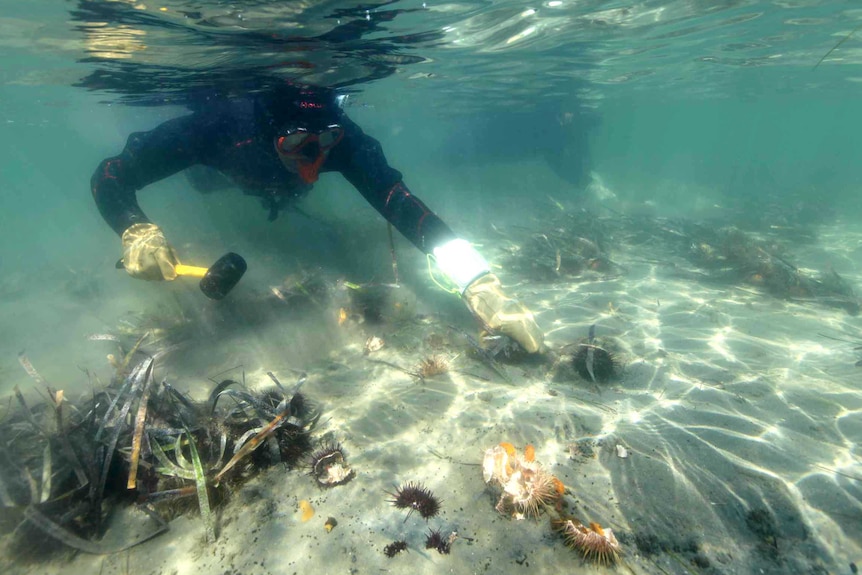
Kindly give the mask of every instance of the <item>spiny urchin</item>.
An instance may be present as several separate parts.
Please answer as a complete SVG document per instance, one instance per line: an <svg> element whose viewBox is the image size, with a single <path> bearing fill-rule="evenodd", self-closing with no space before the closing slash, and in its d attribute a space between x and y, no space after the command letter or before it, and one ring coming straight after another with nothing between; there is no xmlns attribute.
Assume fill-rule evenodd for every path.
<svg viewBox="0 0 862 575"><path fill-rule="evenodd" d="M444 538L440 530L429 529L429 532L426 538L425 547L427 549L436 549L441 554L449 554L451 549L451 544L453 537L451 536Z"/></svg>
<svg viewBox="0 0 862 575"><path fill-rule="evenodd" d="M418 365L417 372L418 376L423 379L448 372L450 367L447 359L440 355L434 355L423 358Z"/></svg>
<svg viewBox="0 0 862 575"><path fill-rule="evenodd" d="M408 516L415 510L426 520L437 515L440 509L440 502L429 489L417 482L409 482L396 489L395 493L389 493L394 497L390 501L394 506L400 509L409 509Z"/></svg>
<svg viewBox="0 0 862 575"><path fill-rule="evenodd" d="M578 348L572 359L572 365L581 377L589 381L604 383L614 378L617 374L618 370L617 361L613 353L603 347L590 343L583 343L578 345Z"/></svg>
<svg viewBox="0 0 862 575"><path fill-rule="evenodd" d="M407 543L402 540L398 540L391 543L384 547L384 553L387 557L392 558L398 554L402 551L407 550Z"/></svg>
<svg viewBox="0 0 862 575"><path fill-rule="evenodd" d="M563 535L566 545L580 553L586 561L591 561L601 565L610 565L616 563L622 553L620 545L610 528L604 529L597 523L590 523L589 528L576 519L569 519L558 523L556 527Z"/></svg>

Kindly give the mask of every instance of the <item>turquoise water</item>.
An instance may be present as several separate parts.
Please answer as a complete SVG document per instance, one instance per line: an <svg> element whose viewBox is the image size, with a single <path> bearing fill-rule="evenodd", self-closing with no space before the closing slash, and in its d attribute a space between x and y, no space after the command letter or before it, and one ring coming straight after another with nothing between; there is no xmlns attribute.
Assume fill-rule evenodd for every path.
<svg viewBox="0 0 862 575"><path fill-rule="evenodd" d="M862 238L859 170L862 9L853 2L778 1L514 2L49 2L3 2L0 40L0 394L6 399L16 385L37 402L37 388L18 363L22 349L51 386L78 395L110 379L109 345L88 339L91 334L136 335L157 327L183 349L166 357L162 374L200 399L216 373L242 364L256 386L273 370L288 382L297 368L312 374L305 390L328 409L320 436L334 436L357 458L358 481L321 493L298 471L261 479L249 496L223 512L233 523L213 552L201 551L201 528L194 515L130 555L138 570L171 573L216 572L225 553L237 572L310 572L326 554L336 572L518 572L527 563L543 571L596 572L552 534L546 521L516 521L496 514L496 497L476 470L485 450L502 441L536 445L537 457L567 485L583 518L613 527L623 543L625 562L614 569L639 573L848 573L862 558L860 463L859 319L820 298L782 298L759 284L714 277L668 238L695 235L688 226L737 227L759 240L782 244L782 255L804 274L835 271L857 292L862 278ZM159 285L133 281L113 266L121 252L118 238L101 220L87 187L97 163L121 150L127 136L183 113L183 96L198 89L230 91L276 78L299 79L349 92L346 113L379 141L412 190L492 260L506 287L534 309L553 353L547 364L508 365L509 382L486 372L448 325L476 332L459 302L433 286L419 252L396 237L403 300L383 326L337 324L340 299L298 315L278 307L270 289L314 271L330 282L393 282L385 223L337 174L324 176L298 213L269 224L256 201L234 190L205 196L191 191L182 175L154 184L140 194L141 205L188 261L209 263L228 250L244 254L251 268L225 306L203 300L192 283ZM421 545L424 522L391 517L384 490L411 478L432 485L447 507L442 527L464 536L449 558L427 555ZM600 243L618 267L607 275L544 276L517 258L537 235L566 229L559 244L527 258L552 258L578 236ZM618 347L624 376L602 389L555 364L594 326ZM388 340L382 360L407 367L438 348L462 371L421 384L362 355L363 343L374 334ZM16 572L124 572L123 557L59 556L48 564L22 566L5 550L2 564ZM313 528L293 516L299 499L310 499L323 517ZM399 536L407 538L413 555L387 560L379 550ZM254 549L244 535L254 521L262 521L265 549ZM594 461L571 454L584 438L599 445ZM362 34L336 40L324 35L352 22ZM326 513L345 527L324 535ZM468 466L427 455L433 448Z"/></svg>

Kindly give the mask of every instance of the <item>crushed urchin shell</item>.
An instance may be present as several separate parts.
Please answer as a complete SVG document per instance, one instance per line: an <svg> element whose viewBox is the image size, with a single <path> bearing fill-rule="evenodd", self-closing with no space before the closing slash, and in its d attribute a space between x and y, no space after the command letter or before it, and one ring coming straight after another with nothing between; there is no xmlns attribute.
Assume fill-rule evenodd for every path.
<svg viewBox="0 0 862 575"><path fill-rule="evenodd" d="M425 487L420 483L409 482L399 487L398 487L395 493L389 493L395 498L389 501L396 507L400 509L409 509L408 516L415 510L426 520L437 515L440 509L440 503L430 490Z"/></svg>
<svg viewBox="0 0 862 575"><path fill-rule="evenodd" d="M610 565L616 563L622 553L620 545L610 528L604 529L597 523L593 522L587 527L574 518L556 523L556 527L563 535L567 546L581 553L584 559L602 565Z"/></svg>
<svg viewBox="0 0 862 575"><path fill-rule="evenodd" d="M516 461L516 455L514 447L507 443L502 443L485 451L483 462L483 478L485 483L498 482L502 484L507 481L513 470L509 460Z"/></svg>
<svg viewBox="0 0 862 575"><path fill-rule="evenodd" d="M554 504L558 501L565 489L559 480L546 470L535 459L535 450L531 444L526 447L524 457L519 457L513 445L504 442L486 451L483 462L483 477L486 483L496 483L504 490L496 507L499 512L509 514L518 519L526 517L537 517L544 506Z"/></svg>
<svg viewBox="0 0 862 575"><path fill-rule="evenodd" d="M384 553L387 557L391 558L393 557L402 551L407 550L407 544L404 540L399 540L391 543L384 548Z"/></svg>
<svg viewBox="0 0 862 575"><path fill-rule="evenodd" d="M384 347L385 343L383 339L376 336L370 336L366 341L364 345L364 355L368 355L373 352L378 351Z"/></svg>
<svg viewBox="0 0 862 575"><path fill-rule="evenodd" d="M319 485L323 487L332 487L345 484L351 480L355 475L355 471L347 465L345 452L339 443L330 443L312 455L311 462L311 473Z"/></svg>

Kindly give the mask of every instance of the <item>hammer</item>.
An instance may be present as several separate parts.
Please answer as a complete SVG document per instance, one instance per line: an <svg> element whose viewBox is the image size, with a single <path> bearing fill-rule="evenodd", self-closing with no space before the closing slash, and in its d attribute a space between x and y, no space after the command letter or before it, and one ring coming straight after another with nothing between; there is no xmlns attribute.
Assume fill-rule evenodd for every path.
<svg viewBox="0 0 862 575"><path fill-rule="evenodd" d="M229 252L221 257L209 268L179 264L174 268L178 276L201 278L199 285L202 292L210 299L219 300L225 297L239 281L247 269L247 265L243 257L233 252ZM121 258L116 265L119 270L124 268L123 262Z"/></svg>

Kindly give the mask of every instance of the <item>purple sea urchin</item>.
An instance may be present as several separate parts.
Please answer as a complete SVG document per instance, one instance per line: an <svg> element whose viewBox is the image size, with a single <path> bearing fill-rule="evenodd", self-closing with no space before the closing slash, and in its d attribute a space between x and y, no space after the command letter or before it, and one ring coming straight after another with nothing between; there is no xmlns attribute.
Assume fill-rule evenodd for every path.
<svg viewBox="0 0 862 575"><path fill-rule="evenodd" d="M436 549L441 554L449 554L451 547L451 538L444 538L439 530L430 529L426 538L425 547L427 549Z"/></svg>
<svg viewBox="0 0 862 575"><path fill-rule="evenodd" d="M402 540L398 540L400 541L395 541L384 547L384 551L385 555L390 558L407 549L407 543Z"/></svg>
<svg viewBox="0 0 862 575"><path fill-rule="evenodd" d="M582 343L573 357L572 362L573 366L580 376L586 380L601 383L607 382L615 377L618 371L617 361L613 353L602 347L591 343Z"/></svg>
<svg viewBox="0 0 862 575"><path fill-rule="evenodd" d="M391 493L394 499L390 500L393 505L400 509L409 509L408 516L415 510L426 520L437 515L440 509L440 502L431 491L418 482L409 482L399 487L398 487L395 493Z"/></svg>
<svg viewBox="0 0 862 575"><path fill-rule="evenodd" d="M355 476L355 472L346 464L346 456L344 451L340 444L336 443L330 443L312 455L311 462L311 473L319 485L323 487L331 487L344 484L348 482Z"/></svg>

